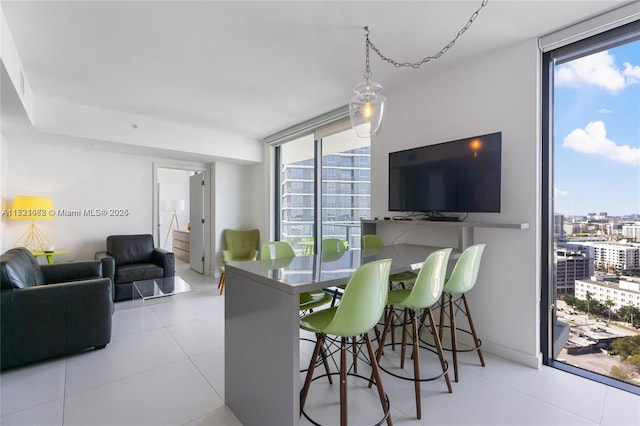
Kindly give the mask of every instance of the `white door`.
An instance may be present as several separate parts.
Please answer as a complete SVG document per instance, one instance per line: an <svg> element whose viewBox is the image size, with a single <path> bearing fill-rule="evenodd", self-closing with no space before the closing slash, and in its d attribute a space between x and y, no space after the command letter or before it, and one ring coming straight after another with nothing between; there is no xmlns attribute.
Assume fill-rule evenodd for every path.
<svg viewBox="0 0 640 426"><path fill-rule="evenodd" d="M200 273L204 273L204 194L205 184L204 175L201 171L190 177L190 221L191 225L190 234L190 268Z"/></svg>

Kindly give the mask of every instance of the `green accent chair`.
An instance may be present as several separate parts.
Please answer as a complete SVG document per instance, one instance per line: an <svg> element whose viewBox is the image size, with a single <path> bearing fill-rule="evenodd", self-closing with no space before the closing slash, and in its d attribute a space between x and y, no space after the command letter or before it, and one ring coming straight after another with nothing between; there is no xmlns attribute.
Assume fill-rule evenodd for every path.
<svg viewBox="0 0 640 426"><path fill-rule="evenodd" d="M309 314L301 318L301 328L317 334L316 342L300 397L300 413L315 424L319 424L307 416L304 409L310 386L314 379L313 374L318 361L318 357L327 352L325 345L329 336L337 336L340 346L340 364L338 373L326 373L330 376L340 374L340 426L346 425L348 418L347 391L347 376L354 376L370 381L368 377L360 376L347 367L348 338L359 339L358 346L366 345L372 369L372 374L387 424L391 426L392 422L389 410L389 402L384 390L377 363L368 334L373 328L383 313L387 300L389 273L392 259L385 259L364 264L357 269L346 286L340 305Z"/></svg>
<svg viewBox="0 0 640 426"><path fill-rule="evenodd" d="M225 229L223 232L223 238L227 249L221 251L222 260L223 264L242 261L253 261L257 259L258 253L258 248L260 236L258 229L244 230ZM223 265L220 269L221 273L218 286L221 296L224 292L225 280L225 269Z"/></svg>
<svg viewBox="0 0 640 426"><path fill-rule="evenodd" d="M411 289L397 289L389 291L387 305L392 308L387 311L387 316L376 356L379 363L383 352L386 336L391 329L392 321L395 312L393 308L403 308L405 317L409 314L411 327L413 369L414 373L412 378L395 374L391 370L387 372L398 378L414 381L416 412L417 418L421 420L421 382L433 380L444 376L450 394L452 389L448 374L448 365L445 359L432 311L432 307L438 304L443 291L447 266L452 249L448 248L435 251L427 257ZM437 353L443 372L435 377L421 378L419 354L420 344L420 331L427 317L429 321L429 329L434 340ZM402 346L400 358L400 368L404 369L408 332L407 327L408 323L404 321L402 327Z"/></svg>
<svg viewBox="0 0 640 426"><path fill-rule="evenodd" d="M442 338L446 308L448 307L449 324L451 335L451 340L454 369L454 381L458 382L457 352L464 351L457 348L457 331L462 331L473 336L474 347L465 351L477 351L481 365L485 367L485 362L481 350L481 341L478 337L475 326L473 322L466 295L476 284L477 278L482 257L486 244L478 244L471 246L464 250L456 262L450 276L446 281L443 290L441 305L439 325L439 335L441 340ZM466 317L470 330L457 329L455 313L460 312Z"/></svg>

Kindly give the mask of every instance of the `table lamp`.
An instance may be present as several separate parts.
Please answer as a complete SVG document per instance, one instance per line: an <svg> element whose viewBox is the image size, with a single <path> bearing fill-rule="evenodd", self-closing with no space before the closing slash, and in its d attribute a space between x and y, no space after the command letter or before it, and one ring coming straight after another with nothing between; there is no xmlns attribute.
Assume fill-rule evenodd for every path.
<svg viewBox="0 0 640 426"><path fill-rule="evenodd" d="M14 198L10 219L15 220L31 220L31 224L16 242L13 247L23 246L33 251L44 251L46 246L50 244L46 237L38 230L35 224L35 220L52 220L54 216L53 205L51 198L45 197L19 195Z"/></svg>

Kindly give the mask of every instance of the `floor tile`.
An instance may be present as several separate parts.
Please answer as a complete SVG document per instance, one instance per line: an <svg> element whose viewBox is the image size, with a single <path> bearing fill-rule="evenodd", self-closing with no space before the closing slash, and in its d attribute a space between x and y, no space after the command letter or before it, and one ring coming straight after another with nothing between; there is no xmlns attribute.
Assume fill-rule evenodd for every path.
<svg viewBox="0 0 640 426"><path fill-rule="evenodd" d="M0 423L5 426L63 426L63 413L64 399L59 400L36 406L7 416L2 416Z"/></svg>
<svg viewBox="0 0 640 426"><path fill-rule="evenodd" d="M224 352L224 348L220 348L212 351L193 356L192 355L191 360L219 396L224 400Z"/></svg>
<svg viewBox="0 0 640 426"><path fill-rule="evenodd" d="M71 395L96 386L111 382L181 360L187 357L175 341L165 329L160 329L140 334L115 338L105 349L71 356L68 358L66 395Z"/></svg>
<svg viewBox="0 0 640 426"><path fill-rule="evenodd" d="M223 402L192 363L188 360L184 360L138 374L85 391L67 398L64 414L66 425L182 425L196 420L216 409L224 406Z"/></svg>
<svg viewBox="0 0 640 426"><path fill-rule="evenodd" d="M64 398L65 384L65 377L67 365L66 359L55 359L4 371L0 376L1 417L27 409Z"/></svg>
<svg viewBox="0 0 640 426"><path fill-rule="evenodd" d="M606 426L635 426L640 425L640 397L625 391L613 388L608 388L602 418L601 425Z"/></svg>

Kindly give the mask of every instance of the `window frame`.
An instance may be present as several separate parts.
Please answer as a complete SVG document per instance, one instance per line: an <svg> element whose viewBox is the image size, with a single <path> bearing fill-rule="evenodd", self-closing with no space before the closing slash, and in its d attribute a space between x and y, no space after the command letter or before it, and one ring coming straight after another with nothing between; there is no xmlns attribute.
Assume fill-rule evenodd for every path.
<svg viewBox="0 0 640 426"><path fill-rule="evenodd" d="M557 316L555 309L556 290L554 285L556 272L554 268L554 210L553 199L554 147L553 128L554 82L553 78L555 66L585 56L635 41L640 39L640 20L636 20L606 31L554 49L543 52L541 64L541 132L542 136L541 211L541 277L542 281L541 290L540 317L541 321L540 334L540 346L544 365L570 373L635 394L640 395L640 386L564 363L553 359L554 320Z"/></svg>

